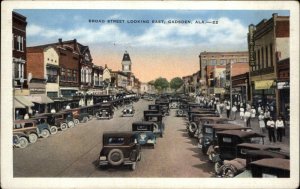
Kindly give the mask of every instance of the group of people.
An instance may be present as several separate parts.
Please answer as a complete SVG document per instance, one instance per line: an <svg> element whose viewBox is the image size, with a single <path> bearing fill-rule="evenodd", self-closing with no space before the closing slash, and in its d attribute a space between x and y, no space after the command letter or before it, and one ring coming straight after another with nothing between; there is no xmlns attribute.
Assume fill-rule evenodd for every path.
<svg viewBox="0 0 300 189"><path fill-rule="evenodd" d="M282 138L285 134L285 124L281 116L276 120L273 120L273 117L275 117L275 112L274 107L268 104L264 106L259 104L257 108L252 105L252 106L248 103L245 104L241 102L234 102L230 107L230 101L226 99L222 101L218 98L212 97L214 98L209 98L201 96L196 96L196 102L202 106L207 108L211 108L217 111L221 115L221 117L225 110L227 118L231 117L234 121L236 119L236 115L239 111L240 120L244 120L246 127L251 127L251 120L255 121L257 117L258 119L259 126L262 133L266 133L266 129L268 132L269 139L271 143L275 143L277 139L277 141L282 142Z"/></svg>

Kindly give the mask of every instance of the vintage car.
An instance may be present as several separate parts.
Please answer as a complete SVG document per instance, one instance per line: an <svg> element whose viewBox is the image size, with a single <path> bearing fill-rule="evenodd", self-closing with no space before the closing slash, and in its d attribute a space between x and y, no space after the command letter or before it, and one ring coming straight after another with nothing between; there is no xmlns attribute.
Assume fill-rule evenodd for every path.
<svg viewBox="0 0 300 189"><path fill-rule="evenodd" d="M21 132L13 132L13 147L25 148L27 147L29 143L29 139L27 135Z"/></svg>
<svg viewBox="0 0 300 189"><path fill-rule="evenodd" d="M183 117L187 115L188 113L188 104L180 104L177 111L176 112L176 116L179 117Z"/></svg>
<svg viewBox="0 0 300 189"><path fill-rule="evenodd" d="M50 113L42 113L44 114L40 114L34 115L36 116L32 119L40 120L40 122L44 122L48 124L48 127L50 127L50 133L52 134L56 134L58 131L59 126L56 126L54 115L56 114Z"/></svg>
<svg viewBox="0 0 300 189"><path fill-rule="evenodd" d="M77 108L65 110L62 112L71 112L74 120L75 125L79 124L80 122L82 123L86 123L90 118L90 114L88 113L86 108L84 107L79 107L81 108Z"/></svg>
<svg viewBox="0 0 300 189"><path fill-rule="evenodd" d="M106 103L102 103L99 107L96 113L96 118L99 119L109 119L113 118L114 113L114 109L112 103L108 102Z"/></svg>
<svg viewBox="0 0 300 189"><path fill-rule="evenodd" d="M169 108L174 109L178 108L180 101L180 99L176 97L171 97L169 100L169 105L170 103Z"/></svg>
<svg viewBox="0 0 300 189"><path fill-rule="evenodd" d="M198 148L200 148L203 154L206 154L209 147L217 145L217 137L216 133L220 131L229 130L245 130L250 128L243 127L238 125L232 124L226 123L228 124L204 124L201 129L200 136L197 138L199 139ZM210 158L211 160L211 155Z"/></svg>
<svg viewBox="0 0 300 189"><path fill-rule="evenodd" d="M208 148L207 153L211 158L212 162L215 163L215 171L219 173L219 169L223 164L224 160L231 160L237 157L238 149L238 144L245 143L260 144L264 144L264 135L252 131L234 130L226 130L224 131L220 131L216 133L217 135L217 145L213 146L212 145Z"/></svg>
<svg viewBox="0 0 300 189"><path fill-rule="evenodd" d="M161 112L161 106L158 104L152 104L148 105L148 110L158 110L156 111Z"/></svg>
<svg viewBox="0 0 300 189"><path fill-rule="evenodd" d="M125 117L130 117L134 116L135 110L133 105L131 104L127 105L126 104L122 112L122 116Z"/></svg>
<svg viewBox="0 0 300 189"><path fill-rule="evenodd" d="M189 102L188 105L188 111L191 111L193 109L201 109L203 108L199 105L201 104Z"/></svg>
<svg viewBox="0 0 300 189"><path fill-rule="evenodd" d="M159 114L160 113L159 110L145 110L144 113L144 121L146 116L148 114Z"/></svg>
<svg viewBox="0 0 300 189"><path fill-rule="evenodd" d="M289 178L290 176L290 161L289 159L275 158L267 158L256 161L250 163L250 164L252 176L254 178Z"/></svg>
<svg viewBox="0 0 300 189"><path fill-rule="evenodd" d="M154 145L156 144L156 136L154 133L154 128L156 125L152 122L144 121L140 121L142 122L134 122L132 125L132 131L136 133L136 135L137 143L141 145L151 145L154 149Z"/></svg>
<svg viewBox="0 0 300 189"><path fill-rule="evenodd" d="M137 165L137 161L141 161L141 149L140 145L136 142L136 134L133 132L107 132L103 133L103 147L102 147L98 161L99 162L98 164L100 168L105 168L110 165L113 166L119 166L126 165L130 166L131 170L135 170Z"/></svg>
<svg viewBox="0 0 300 189"><path fill-rule="evenodd" d="M252 177L250 163L261 159L269 158L273 158L290 159L289 153L284 152L280 151L280 147L266 148L255 150L249 149L245 149L243 146L240 153L239 151L239 154L243 154L243 160L242 158L238 158L224 162L224 163L220 168L220 172L218 176L221 177L227 177L232 178L230 177L245 178L250 178ZM248 145L247 148L249 148Z"/></svg>
<svg viewBox="0 0 300 189"><path fill-rule="evenodd" d="M68 129L68 122L73 120L70 116L71 113L70 112L68 113L46 113L35 115L35 118L42 117L46 117L47 121L47 122L50 126L50 132L54 134L58 129L64 131ZM72 127L72 122L71 125ZM57 128L54 128L55 127Z"/></svg>
<svg viewBox="0 0 300 189"><path fill-rule="evenodd" d="M205 109L204 110L202 109L193 109L190 111L188 111L188 120L190 121L192 117L192 116L200 114L205 114L214 115L210 117L220 117L220 115L216 113L216 111L209 110Z"/></svg>
<svg viewBox="0 0 300 189"><path fill-rule="evenodd" d="M162 114L158 113L155 113L151 114L147 114L144 116L144 120L150 122L152 122L154 125L154 131L153 131L155 135L161 137L162 139L164 132L165 126L163 122L162 123L162 118L163 118Z"/></svg>
<svg viewBox="0 0 300 189"><path fill-rule="evenodd" d="M165 116L169 115L169 100L167 99L157 99L155 102L155 104L160 106L160 112Z"/></svg>
<svg viewBox="0 0 300 189"><path fill-rule="evenodd" d="M38 133L41 133L37 136L43 137L41 138L46 138L50 136L50 134L56 134L58 131L56 127L54 125L54 127L49 125L47 121L47 117L46 116L44 117L40 116L42 117L35 117L31 119L36 121L36 124L35 122L37 129L38 127Z"/></svg>
<svg viewBox="0 0 300 189"><path fill-rule="evenodd" d="M50 131L48 127L43 124L41 124L37 125L37 120L29 119L25 120L17 120L14 122L13 133L18 133L20 137L20 133L24 133L27 137L28 141L31 143L35 143L38 139L38 137L42 137L45 138L49 136L50 135Z"/></svg>
<svg viewBox="0 0 300 189"><path fill-rule="evenodd" d="M207 116L204 114L202 115L196 115L192 116L192 120L188 123L186 128L190 137L199 137L200 132L201 134L202 125L205 124L223 124L228 123L229 120L226 118L215 117Z"/></svg>
<svg viewBox="0 0 300 189"><path fill-rule="evenodd" d="M75 124L72 112L66 112L62 111L55 114L55 121L57 118L57 122L61 123L60 124L61 131L62 130L66 130L64 123L66 123L67 127L68 128L72 128L76 125Z"/></svg>

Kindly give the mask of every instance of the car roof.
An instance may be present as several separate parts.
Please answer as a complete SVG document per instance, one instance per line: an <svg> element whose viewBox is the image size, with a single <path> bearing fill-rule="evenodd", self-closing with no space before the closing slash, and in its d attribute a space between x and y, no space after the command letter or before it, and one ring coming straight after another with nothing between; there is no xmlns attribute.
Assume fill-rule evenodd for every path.
<svg viewBox="0 0 300 189"><path fill-rule="evenodd" d="M134 132L128 131L123 132L125 131L107 131L103 133L103 138L112 137L130 137L134 135Z"/></svg>
<svg viewBox="0 0 300 189"><path fill-rule="evenodd" d="M217 134L226 135L237 136L241 138L248 137L266 137L263 135L252 131L248 131L234 130L227 130L225 131L221 131L217 132Z"/></svg>
<svg viewBox="0 0 300 189"><path fill-rule="evenodd" d="M289 159L289 154L281 152L269 150L247 150L246 152L247 156L251 157L262 156L265 158L276 158Z"/></svg>
<svg viewBox="0 0 300 189"><path fill-rule="evenodd" d="M249 163L255 165L267 167L271 168L275 168L284 170L288 170L289 172L290 168L290 161L289 159L275 158L267 158L259 160Z"/></svg>
<svg viewBox="0 0 300 189"><path fill-rule="evenodd" d="M36 120L32 119L26 119L22 120L16 120L15 119L14 124L25 123L34 123L32 122L36 123Z"/></svg>
<svg viewBox="0 0 300 189"><path fill-rule="evenodd" d="M245 147L256 148L262 150L278 150L282 149L278 146L268 145L263 144L249 143L243 143L236 145L240 147Z"/></svg>
<svg viewBox="0 0 300 189"><path fill-rule="evenodd" d="M215 129L217 130L218 129L225 129L223 130L227 129L225 130L236 129L241 129L245 128L246 130L246 128L239 125L233 124L227 123L229 124L205 124L202 126L210 126Z"/></svg>
<svg viewBox="0 0 300 189"><path fill-rule="evenodd" d="M133 121L132 126L147 125L145 126L152 125L153 125L153 122L145 121L140 121L136 122L134 122Z"/></svg>

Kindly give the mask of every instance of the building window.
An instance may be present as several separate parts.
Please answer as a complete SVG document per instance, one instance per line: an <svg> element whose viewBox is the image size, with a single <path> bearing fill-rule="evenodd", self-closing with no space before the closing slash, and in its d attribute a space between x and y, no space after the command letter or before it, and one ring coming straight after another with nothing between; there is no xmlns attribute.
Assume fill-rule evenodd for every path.
<svg viewBox="0 0 300 189"><path fill-rule="evenodd" d="M65 68L61 68L61 75L60 80L62 81L66 80L65 72Z"/></svg>
<svg viewBox="0 0 300 189"><path fill-rule="evenodd" d="M220 65L226 65L226 59L221 59L220 61Z"/></svg>
<svg viewBox="0 0 300 189"><path fill-rule="evenodd" d="M216 59L211 59L210 61L210 65L216 65L217 61Z"/></svg>
<svg viewBox="0 0 300 189"><path fill-rule="evenodd" d="M266 68L269 63L268 56L269 58L268 47L269 46L266 46L265 50L266 54L265 52L266 56L266 61L264 65L263 63L263 68Z"/></svg>
<svg viewBox="0 0 300 189"><path fill-rule="evenodd" d="M259 68L260 62L261 59L260 58L260 50L258 50L257 53L257 59L256 70L260 69Z"/></svg>
<svg viewBox="0 0 300 189"><path fill-rule="evenodd" d="M57 76L58 74L57 69L53 68L47 68L47 74L48 78L47 82L50 83L56 83L57 81Z"/></svg>
<svg viewBox="0 0 300 189"><path fill-rule="evenodd" d="M17 42L15 48L16 50L20 51L24 51L24 38L21 36L17 36Z"/></svg>
<svg viewBox="0 0 300 189"><path fill-rule="evenodd" d="M273 48L271 43L270 45L270 67L274 66L273 65ZM269 68L269 65L268 66Z"/></svg>
<svg viewBox="0 0 300 189"><path fill-rule="evenodd" d="M77 70L73 70L73 81L77 82Z"/></svg>
<svg viewBox="0 0 300 189"><path fill-rule="evenodd" d="M67 72L67 79L68 81L72 81L73 77L72 79L72 74L70 73L72 73L71 69L68 69Z"/></svg>
<svg viewBox="0 0 300 189"><path fill-rule="evenodd" d="M50 97L58 97L58 92L47 92L47 96Z"/></svg>
<svg viewBox="0 0 300 189"><path fill-rule="evenodd" d="M24 74L24 65L22 63L14 62L14 78L17 79L23 78Z"/></svg>

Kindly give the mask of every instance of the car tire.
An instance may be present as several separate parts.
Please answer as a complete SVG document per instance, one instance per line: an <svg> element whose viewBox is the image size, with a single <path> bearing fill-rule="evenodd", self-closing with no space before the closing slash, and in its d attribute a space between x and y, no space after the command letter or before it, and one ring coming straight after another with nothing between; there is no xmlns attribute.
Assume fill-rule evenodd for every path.
<svg viewBox="0 0 300 189"><path fill-rule="evenodd" d="M196 132L197 128L197 124L195 122L191 122L189 125L189 132L190 132L194 134Z"/></svg>
<svg viewBox="0 0 300 189"><path fill-rule="evenodd" d="M50 132L52 135L57 134L58 130L59 129L55 126L51 126L50 128Z"/></svg>
<svg viewBox="0 0 300 189"><path fill-rule="evenodd" d="M177 112L179 116L183 116L183 110L178 110L178 112Z"/></svg>
<svg viewBox="0 0 300 189"><path fill-rule="evenodd" d="M68 127L71 128L72 128L76 125L75 124L73 121L69 121L68 123Z"/></svg>
<svg viewBox="0 0 300 189"><path fill-rule="evenodd" d="M64 131L68 129L68 125L66 123L62 123L60 124L60 128L63 132Z"/></svg>
<svg viewBox="0 0 300 189"><path fill-rule="evenodd" d="M92 120L93 118L92 114L91 116L90 114L88 117L89 120Z"/></svg>
<svg viewBox="0 0 300 189"><path fill-rule="evenodd" d="M23 137L20 137L19 140L19 147L22 148L26 148L27 147L29 142L28 142L27 138Z"/></svg>
<svg viewBox="0 0 300 189"><path fill-rule="evenodd" d="M79 124L80 120L79 122L79 119L74 119L74 123L75 125Z"/></svg>
<svg viewBox="0 0 300 189"><path fill-rule="evenodd" d="M221 168L221 176L225 178L232 178L236 175L236 171L234 167L231 165L223 165Z"/></svg>
<svg viewBox="0 0 300 189"><path fill-rule="evenodd" d="M120 165L122 164L124 160L124 156L123 152L119 149L112 149L108 154L107 159L108 157L108 161L110 164L115 166Z"/></svg>
<svg viewBox="0 0 300 189"><path fill-rule="evenodd" d="M34 143L37 142L38 138L37 134L33 133L32 133L28 135L28 138L30 143Z"/></svg>
<svg viewBox="0 0 300 189"><path fill-rule="evenodd" d="M43 129L41 133L42 138L48 138L50 135L50 131L46 129Z"/></svg>
<svg viewBox="0 0 300 189"><path fill-rule="evenodd" d="M85 123L89 120L88 117L84 116L86 117L83 117L82 122L83 123Z"/></svg>
<svg viewBox="0 0 300 189"><path fill-rule="evenodd" d="M132 171L136 170L137 165L136 162L133 162L133 163L130 167Z"/></svg>

